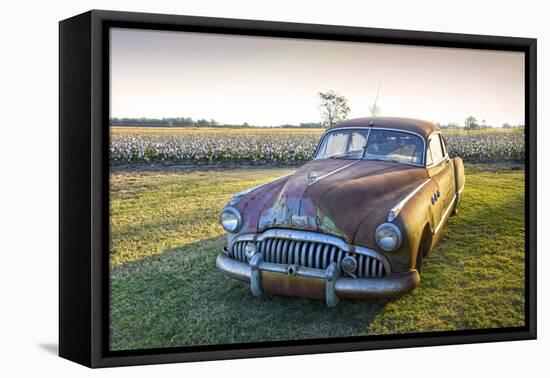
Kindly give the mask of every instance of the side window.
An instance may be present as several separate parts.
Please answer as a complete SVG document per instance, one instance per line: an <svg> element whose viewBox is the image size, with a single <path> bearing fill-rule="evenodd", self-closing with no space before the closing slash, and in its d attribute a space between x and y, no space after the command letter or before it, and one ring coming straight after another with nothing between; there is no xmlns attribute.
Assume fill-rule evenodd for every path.
<svg viewBox="0 0 550 378"><path fill-rule="evenodd" d="M428 146L426 153L426 166L428 166L432 164L433 162L431 151L431 149L429 145Z"/></svg>
<svg viewBox="0 0 550 378"><path fill-rule="evenodd" d="M429 149L431 152L431 157L432 162L427 164L436 163L443 159L444 155L441 142L439 135L435 135L429 139Z"/></svg>
<svg viewBox="0 0 550 378"><path fill-rule="evenodd" d="M443 154L443 156L447 156L447 153L446 144L445 140L441 134L439 136L441 143Z"/></svg>

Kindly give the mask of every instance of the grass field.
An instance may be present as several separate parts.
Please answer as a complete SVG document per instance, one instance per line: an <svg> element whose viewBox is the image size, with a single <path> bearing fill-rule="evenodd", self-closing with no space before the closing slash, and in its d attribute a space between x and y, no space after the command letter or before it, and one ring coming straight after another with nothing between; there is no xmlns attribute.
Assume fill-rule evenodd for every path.
<svg viewBox="0 0 550 378"><path fill-rule="evenodd" d="M116 170L111 173L111 319L110 345L112 350L314 338L520 326L524 325L524 174L522 170L496 170L484 165L468 166L467 183L460 213L445 225L443 239L425 262L419 287L411 294L396 300L344 300L335 308L328 308L320 301L269 296L258 298L251 296L248 285L225 277L215 267L215 258L224 242L223 230L218 223L218 213L233 193L290 172L289 168L214 170Z"/></svg>

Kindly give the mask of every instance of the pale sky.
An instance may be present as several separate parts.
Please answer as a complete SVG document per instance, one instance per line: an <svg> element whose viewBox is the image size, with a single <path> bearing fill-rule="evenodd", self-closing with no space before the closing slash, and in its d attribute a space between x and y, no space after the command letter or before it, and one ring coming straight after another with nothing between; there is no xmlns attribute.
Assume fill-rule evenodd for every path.
<svg viewBox="0 0 550 378"><path fill-rule="evenodd" d="M497 128L506 122L514 125L524 123L524 53L478 50L276 38L114 28L111 32L111 117L186 117L212 119L224 124L278 125L320 121L318 92L332 89L347 97L351 110L349 118L369 116L369 105L373 103L379 80L381 84L378 102L381 116L411 117L446 124L452 122L462 125L466 117L471 115Z"/></svg>

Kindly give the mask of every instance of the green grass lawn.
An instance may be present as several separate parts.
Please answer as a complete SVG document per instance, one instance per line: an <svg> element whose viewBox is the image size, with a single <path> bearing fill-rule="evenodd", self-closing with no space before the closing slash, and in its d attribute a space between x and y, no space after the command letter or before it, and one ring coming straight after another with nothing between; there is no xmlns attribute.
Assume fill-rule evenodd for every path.
<svg viewBox="0 0 550 378"><path fill-rule="evenodd" d="M111 175L111 317L110 345L112 350L334 337L520 326L524 325L524 176L523 170L496 169L480 165L466 167L467 181L463 202L458 216L451 218L445 227L442 239L429 258L425 259L419 287L409 295L396 300L344 300L335 308L327 308L323 301L270 296L255 298L250 294L248 285L226 277L215 268L215 257L224 244L224 233L218 222L219 212L233 193L291 172L289 168L212 170L113 171Z"/></svg>

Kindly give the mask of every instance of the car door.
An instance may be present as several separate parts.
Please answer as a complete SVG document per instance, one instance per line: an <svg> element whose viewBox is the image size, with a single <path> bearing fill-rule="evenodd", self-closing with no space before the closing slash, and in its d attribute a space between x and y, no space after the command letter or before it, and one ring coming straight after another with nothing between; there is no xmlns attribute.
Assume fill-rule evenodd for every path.
<svg viewBox="0 0 550 378"><path fill-rule="evenodd" d="M437 132L430 135L428 141L426 167L429 175L436 184L436 191L432 193L431 201L434 212L434 232L438 231L439 226L443 218L447 216L447 211L452 201L454 191L453 168L449 158L443 141L439 133Z"/></svg>

